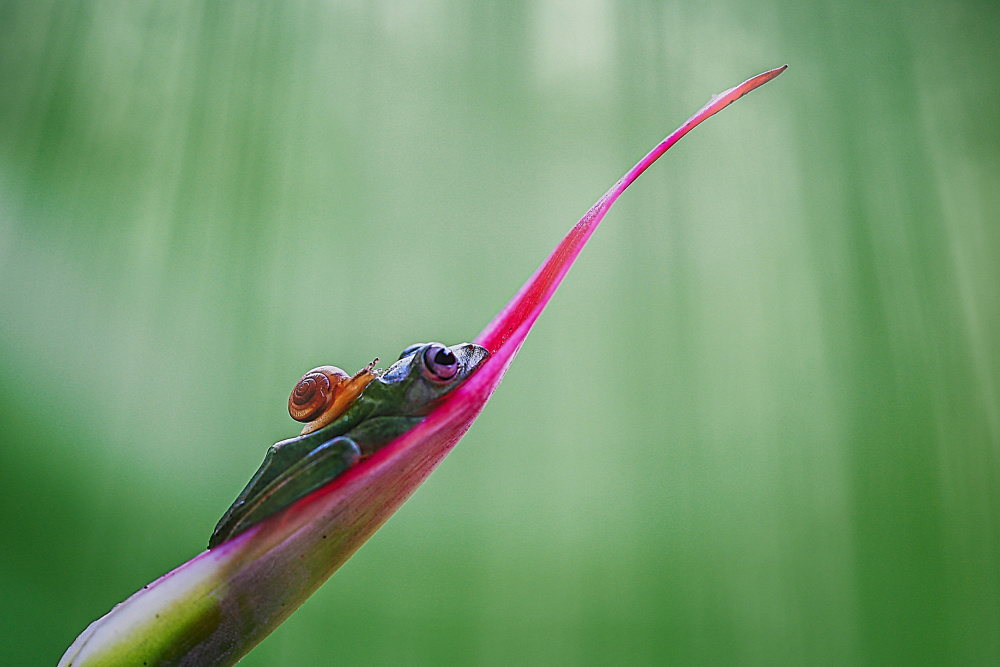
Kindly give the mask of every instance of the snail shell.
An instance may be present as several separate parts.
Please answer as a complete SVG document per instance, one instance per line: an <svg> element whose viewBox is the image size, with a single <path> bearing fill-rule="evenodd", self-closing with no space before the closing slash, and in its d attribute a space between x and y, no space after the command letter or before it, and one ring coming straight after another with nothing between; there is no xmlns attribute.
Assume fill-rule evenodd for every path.
<svg viewBox="0 0 1000 667"><path fill-rule="evenodd" d="M298 422L311 422L324 413L334 402L338 388L343 381L351 379L349 375L340 368L332 366L322 366L309 371L298 381L290 395L288 403L289 415Z"/></svg>
<svg viewBox="0 0 1000 667"><path fill-rule="evenodd" d="M317 430L330 423L345 412L358 397L369 383L379 375L380 371L375 369L376 359L352 376L335 366L323 366L315 368L304 375L295 386L289 398L288 406L289 412L293 419L306 423L302 430L303 435Z"/></svg>

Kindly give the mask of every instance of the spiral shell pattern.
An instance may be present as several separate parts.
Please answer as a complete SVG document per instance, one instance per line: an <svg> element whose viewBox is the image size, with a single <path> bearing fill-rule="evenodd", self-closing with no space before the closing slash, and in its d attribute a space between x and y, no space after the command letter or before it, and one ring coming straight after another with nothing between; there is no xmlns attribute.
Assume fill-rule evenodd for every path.
<svg viewBox="0 0 1000 667"><path fill-rule="evenodd" d="M349 375L341 369L333 366L321 366L306 373L296 384L289 398L288 407L289 413L293 419L302 422L309 422L320 416L334 401L338 385L344 380L349 379Z"/></svg>

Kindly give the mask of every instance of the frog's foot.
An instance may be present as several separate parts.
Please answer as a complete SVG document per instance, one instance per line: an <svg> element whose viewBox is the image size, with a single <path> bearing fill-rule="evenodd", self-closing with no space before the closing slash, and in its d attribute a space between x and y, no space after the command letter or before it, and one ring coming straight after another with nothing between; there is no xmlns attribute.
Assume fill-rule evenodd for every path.
<svg viewBox="0 0 1000 667"><path fill-rule="evenodd" d="M360 459L361 451L353 439L341 436L321 444L258 492L251 494L241 506L233 508L216 528L209 542L209 549L241 533L334 479Z"/></svg>

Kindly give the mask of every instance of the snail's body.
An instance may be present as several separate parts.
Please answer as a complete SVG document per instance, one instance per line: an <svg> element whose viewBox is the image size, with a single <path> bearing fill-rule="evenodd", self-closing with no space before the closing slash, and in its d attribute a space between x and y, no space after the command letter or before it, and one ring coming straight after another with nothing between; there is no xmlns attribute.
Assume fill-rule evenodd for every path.
<svg viewBox="0 0 1000 667"><path fill-rule="evenodd" d="M489 356L485 348L469 343L448 347L435 343L408 347L396 363L380 375L370 374L360 395L327 425L271 446L257 472L217 525L209 542L210 549L240 533L332 480L360 459L367 457L420 422L446 394L456 387ZM355 378L365 373L365 368Z"/></svg>

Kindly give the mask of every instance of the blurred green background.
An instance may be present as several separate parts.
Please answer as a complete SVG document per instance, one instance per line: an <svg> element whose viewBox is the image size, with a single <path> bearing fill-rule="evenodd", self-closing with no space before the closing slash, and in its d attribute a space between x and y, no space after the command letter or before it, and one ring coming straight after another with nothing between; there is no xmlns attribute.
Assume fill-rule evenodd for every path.
<svg viewBox="0 0 1000 667"><path fill-rule="evenodd" d="M410 342L471 340L593 201L656 142L719 91L786 61L787 73L696 130L630 189L594 236L476 426L424 486L351 561L244 661L244 665L637 664L1000 664L1000 9L995 2L568 2L0 2L0 662L51 666L84 627L147 582L197 554L272 442L298 432L284 410L288 392L304 370L328 362L354 371L376 355L389 360Z"/></svg>

